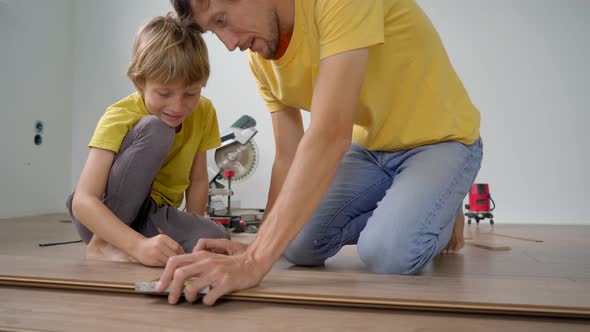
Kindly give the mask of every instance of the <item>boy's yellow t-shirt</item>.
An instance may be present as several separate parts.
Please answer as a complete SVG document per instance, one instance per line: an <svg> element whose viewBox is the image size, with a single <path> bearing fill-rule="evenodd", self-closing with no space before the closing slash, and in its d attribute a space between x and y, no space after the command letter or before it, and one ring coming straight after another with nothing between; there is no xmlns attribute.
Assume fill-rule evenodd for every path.
<svg viewBox="0 0 590 332"><path fill-rule="evenodd" d="M432 23L414 0L295 0L295 22L291 41L284 55L278 60L267 60L257 53L249 52L250 66L268 110L274 112L289 106L310 111L313 91L321 59L346 51L368 47L369 57L366 74L356 112L353 130L353 142L369 150L382 151L397 151L453 139L468 145L479 137L480 115L474 106L451 64L445 49Z"/></svg>
<svg viewBox="0 0 590 332"><path fill-rule="evenodd" d="M195 155L200 151L206 151L217 147L221 144L216 112L210 100L202 96L195 111L184 120L180 131L176 133L175 140L173 145L154 181L150 197L160 206L165 205L180 207L184 197L184 193L190 184L190 173ZM117 153L125 137L129 131L143 116L150 115L140 94L136 92L108 107L98 124L88 147L105 149Z"/></svg>

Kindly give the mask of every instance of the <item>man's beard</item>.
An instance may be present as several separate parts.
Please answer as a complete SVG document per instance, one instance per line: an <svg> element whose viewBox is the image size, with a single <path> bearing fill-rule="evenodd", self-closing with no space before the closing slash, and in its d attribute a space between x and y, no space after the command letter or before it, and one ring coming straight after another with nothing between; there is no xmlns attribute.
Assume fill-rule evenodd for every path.
<svg viewBox="0 0 590 332"><path fill-rule="evenodd" d="M274 59L278 51L279 45L280 33L279 28L279 22L277 14L273 12L269 21L269 29L271 37L266 44L267 48L267 52L262 54L265 59L270 60Z"/></svg>

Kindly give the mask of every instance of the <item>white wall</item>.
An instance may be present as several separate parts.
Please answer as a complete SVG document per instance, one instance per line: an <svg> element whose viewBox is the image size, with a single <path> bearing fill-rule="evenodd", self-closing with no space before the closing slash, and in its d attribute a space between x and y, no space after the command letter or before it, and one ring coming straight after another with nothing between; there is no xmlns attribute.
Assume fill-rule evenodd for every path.
<svg viewBox="0 0 590 332"><path fill-rule="evenodd" d="M137 29L153 17L169 11L168 2L164 0L141 1L91 0L76 0L74 21L75 39L74 51L75 60L72 64L74 74L73 79L72 117L73 121L72 132L72 137L70 145L72 153L71 165L72 169L70 188L74 189L88 153L87 145L101 116L109 105L119 100L134 91L133 84L125 77L130 58L133 40Z"/></svg>
<svg viewBox="0 0 590 332"><path fill-rule="evenodd" d="M590 202L589 147L590 140L587 128L590 123L589 103L590 47L588 34L590 30L590 2L585 0L555 1L551 0L487 1L459 0L448 1L420 0L421 4L438 29L454 64L482 115L482 136L484 140L484 160L478 181L490 183L490 189L498 207L496 211L497 218L521 221L547 222L554 221L573 223L590 220L588 206Z"/></svg>
<svg viewBox="0 0 590 332"><path fill-rule="evenodd" d="M71 172L71 91L72 33L73 0L5 0L0 2L0 112L2 119L0 123L0 217L40 214L55 211L63 207L67 190L70 186ZM35 120L44 121L43 145L37 146L33 144Z"/></svg>
<svg viewBox="0 0 590 332"><path fill-rule="evenodd" d="M456 0L450 1L418 0L439 30L455 66L482 115L482 133L485 144L485 158L478 181L489 183L498 207L496 214L498 222L523 221L573 223L590 221L586 209L590 180L585 171L588 164L586 124L590 123L587 102L590 49L587 34L590 29L590 2L583 0L554 1L544 0L496 1ZM27 160L43 160L44 167L37 170L35 181L45 181L43 188L53 188L52 194L34 205L61 210L63 198L57 195L74 187L87 155L86 145L100 116L109 104L128 94L134 88L125 76L133 38L137 28L151 17L170 10L167 0L74 1L74 58L67 57L67 37L68 0L44 5L44 1L3 0L0 4L2 90L2 111L5 119L18 114L16 122L2 121L2 188L8 188L33 186L32 177L15 175L22 174ZM235 188L242 206L264 207L274 152L272 128L249 71L245 54L228 52L212 35L206 35L212 64L212 78L204 92L216 105L222 130L243 114L250 114L258 120L259 134L256 138L261 154L260 166L253 176ZM38 46L33 53L23 54L9 49L5 54L4 45L17 43L21 48L28 43L13 40L16 35L39 40L33 32L51 36L52 44L42 58L49 65L27 72L24 77L33 77L51 92L35 90L45 98L25 100L28 105L37 100L54 100L53 110L59 109L72 93L71 172L67 163L51 164L41 158L41 152L48 150L52 138L47 135L45 144L38 150L31 144L34 115L30 107L22 108L22 96L26 95L23 75L16 73L26 60L42 50ZM24 13L12 10L32 5L43 8L34 23L46 22L41 31L22 29L6 37L6 26L14 27L13 21L24 22ZM1 215L9 210L29 213L24 197L2 189ZM68 114L53 113L46 121L47 132L55 127L51 120L60 117L60 124L67 124ZM55 81L53 77L69 68L74 71L70 86L66 79ZM53 151L57 159L68 160L67 151ZM63 181L63 174L71 174L69 181ZM62 134L69 129L61 127L56 132Z"/></svg>

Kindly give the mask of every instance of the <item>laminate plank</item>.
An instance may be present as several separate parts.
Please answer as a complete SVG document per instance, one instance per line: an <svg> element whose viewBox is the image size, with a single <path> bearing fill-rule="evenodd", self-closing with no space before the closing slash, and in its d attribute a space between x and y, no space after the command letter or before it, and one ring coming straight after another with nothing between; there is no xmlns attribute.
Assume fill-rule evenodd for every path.
<svg viewBox="0 0 590 332"><path fill-rule="evenodd" d="M464 245L468 245L488 250L495 251L506 251L511 250L511 247L506 245L500 244L494 242L482 241L466 241Z"/></svg>
<svg viewBox="0 0 590 332"><path fill-rule="evenodd" d="M424 331L483 332L504 330L515 331L535 331L539 332L566 331L572 332L587 331L588 321L576 319L538 318L533 320L523 317L470 314L430 313L411 311L381 310L325 307L313 307L300 305L222 301L212 308L199 304L182 303L173 306L166 303L165 299L157 297L70 291L45 290L8 287L0 287L0 330L43 331L158 331L308 331L390 331L409 332Z"/></svg>
<svg viewBox="0 0 590 332"><path fill-rule="evenodd" d="M254 293L244 293L248 296L271 301L323 301L330 305L350 305L351 298L358 305L367 298L376 303L384 302L389 306L415 308L416 300L429 310L444 310L444 305L458 311L462 308L453 306L458 303L465 310L491 310L490 304L509 311L520 306L538 307L542 310L580 309L584 314L589 307L587 291L590 287L590 260L586 254L589 248L590 226L505 225L497 224L493 228L488 225L465 225L465 235L475 241L494 241L498 237L488 234L491 230L519 237L541 239L543 244L503 237L502 241L513 248L508 252L495 252L469 247L464 248L458 255L439 255L419 275L410 277L372 275L367 272L359 258L355 246L347 246L337 255L326 262L325 266L314 268L295 267L283 260L277 262L269 276ZM47 278L115 283L119 282L127 284L154 279L161 274L161 269L153 269L134 264L83 260L83 245L77 244L39 248L36 243L68 240L77 238L72 225L61 221L65 216L60 214L44 216L0 220L0 255L5 262L0 274L15 275L19 273L27 276ZM254 239L250 234L233 234L234 239L247 243Z"/></svg>
<svg viewBox="0 0 590 332"><path fill-rule="evenodd" d="M525 241L536 242L543 242L545 241L541 240L529 238L517 236L507 234L503 234L495 232L489 232L484 234L489 234L495 236L509 238L513 239L517 239Z"/></svg>
<svg viewBox="0 0 590 332"><path fill-rule="evenodd" d="M590 293L579 291L590 286L588 281L553 278L505 278L475 277L469 278L418 276L398 276L336 272L325 271L321 273L290 270L273 270L258 287L238 292L224 298L245 301L260 301L361 307L468 312L490 312L508 314L560 316L590 318ZM4 256L0 255L0 284L96 290L133 293L134 283L154 279L161 274L161 269L148 268L136 264L93 261Z"/></svg>
<svg viewBox="0 0 590 332"><path fill-rule="evenodd" d="M465 235L475 241L493 241L499 238L485 233L493 231L516 236L528 237L546 241L542 243L529 242L516 239L502 238L502 243L511 246L511 252L491 252L466 246L458 255L439 255L423 269L420 275L453 276L487 275L492 276L518 276L581 278L590 279L590 256L585 254L590 248L590 226L510 225L504 225L498 222L493 228L486 224L465 226ZM55 242L76 239L77 235L72 225L61 221L68 218L63 214L6 219L0 219L0 254L43 257L68 257L78 259L84 257L84 244L71 244L60 246L41 248L36 244L44 242ZM311 271L335 271L367 273L366 269L359 258L355 246L345 246L339 254L328 260L324 266L311 269L296 267L282 259L275 264L274 269L305 269ZM231 234L235 240L248 243L255 239L253 234Z"/></svg>

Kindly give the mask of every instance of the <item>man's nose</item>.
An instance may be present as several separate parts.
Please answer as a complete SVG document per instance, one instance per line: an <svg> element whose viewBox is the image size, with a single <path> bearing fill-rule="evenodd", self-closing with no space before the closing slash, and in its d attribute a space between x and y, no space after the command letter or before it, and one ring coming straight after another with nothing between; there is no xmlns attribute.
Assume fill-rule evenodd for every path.
<svg viewBox="0 0 590 332"><path fill-rule="evenodd" d="M226 47L230 52L235 50L239 45L239 37L234 33L227 31L223 31L225 32L216 32L217 37L223 42Z"/></svg>

